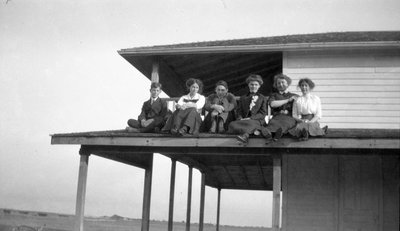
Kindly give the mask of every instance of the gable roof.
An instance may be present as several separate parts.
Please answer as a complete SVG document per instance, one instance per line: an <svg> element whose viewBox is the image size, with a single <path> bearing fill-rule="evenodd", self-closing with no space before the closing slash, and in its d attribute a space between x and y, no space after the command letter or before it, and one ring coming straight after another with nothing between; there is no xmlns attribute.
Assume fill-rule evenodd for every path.
<svg viewBox="0 0 400 231"><path fill-rule="evenodd" d="M244 80L251 73L260 74L267 82L271 83L272 76L282 71L282 52L293 50L330 49L355 49L378 48L400 48L400 31L375 31L373 32L341 32L293 35L253 38L202 42L152 46L123 49L119 50L119 54L151 80L152 65L155 60L160 63L159 73L160 77L160 82L164 85L163 89L170 97L177 97L186 94L185 81L192 77L201 79L204 83L204 94L206 95L212 92L215 84L219 79L227 81L231 92L237 95L243 94L246 90ZM261 92L271 92L270 87L265 85Z"/></svg>

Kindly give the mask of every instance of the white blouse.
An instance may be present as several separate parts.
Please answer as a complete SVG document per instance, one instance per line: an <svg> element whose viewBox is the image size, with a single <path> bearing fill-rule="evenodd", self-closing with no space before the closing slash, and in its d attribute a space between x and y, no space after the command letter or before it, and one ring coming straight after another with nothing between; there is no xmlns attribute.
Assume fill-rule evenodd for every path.
<svg viewBox="0 0 400 231"><path fill-rule="evenodd" d="M190 94L186 95L184 95L179 99L177 104L181 106L185 104L186 102L184 101L195 101L197 110L198 110L202 109L205 104L205 98L204 96L197 93L196 94L194 97L190 97Z"/></svg>
<svg viewBox="0 0 400 231"><path fill-rule="evenodd" d="M298 118L301 119L301 115L314 114L314 117L322 118L322 116L321 101L319 97L315 95L307 94L309 95L304 96L304 95L297 98L293 104L293 109L292 113L294 118Z"/></svg>

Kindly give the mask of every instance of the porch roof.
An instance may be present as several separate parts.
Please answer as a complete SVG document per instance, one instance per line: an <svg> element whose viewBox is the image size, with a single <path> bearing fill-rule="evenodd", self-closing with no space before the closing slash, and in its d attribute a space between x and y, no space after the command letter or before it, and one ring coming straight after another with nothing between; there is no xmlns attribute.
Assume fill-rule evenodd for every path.
<svg viewBox="0 0 400 231"><path fill-rule="evenodd" d="M204 84L204 95L209 95L214 89L214 84L221 79L227 81L230 92L240 96L246 92L245 79L251 73L260 74L266 83L259 91L267 95L271 92L272 78L275 74L282 72L282 51L308 50L350 49L354 50L371 49L400 49L400 31L376 31L374 32L344 32L309 34L253 38L178 44L121 49L117 52L145 76L151 80L152 66L154 62L159 62L159 80L163 85L163 90L171 97L178 97L186 93L185 82L188 78L200 78Z"/></svg>
<svg viewBox="0 0 400 231"><path fill-rule="evenodd" d="M234 135L208 134L201 134L197 136L174 137L168 134L147 134L129 133L122 130L84 132L80 133L55 134L51 135L51 144L76 144L81 145L81 154L92 154L138 167L145 168L150 165L150 153L159 153L204 172L206 176L206 185L217 188L226 189L272 190L272 156L284 153L297 155L306 154L345 154L370 155L399 153L400 147L400 130L376 129L330 129L328 136L317 138L312 138L305 142L299 142L291 138L284 137L277 142L266 144L264 139L259 137L252 137L248 145L244 145L237 142Z"/></svg>

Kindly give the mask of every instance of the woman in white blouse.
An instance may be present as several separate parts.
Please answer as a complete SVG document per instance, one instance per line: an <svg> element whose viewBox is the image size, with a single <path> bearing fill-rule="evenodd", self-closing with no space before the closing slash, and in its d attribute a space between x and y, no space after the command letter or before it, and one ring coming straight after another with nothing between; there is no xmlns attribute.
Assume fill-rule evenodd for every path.
<svg viewBox="0 0 400 231"><path fill-rule="evenodd" d="M293 106L292 114L297 123L296 127L290 130L289 133L294 136L299 138L299 140L308 140L308 136L322 136L326 134L328 127L320 128L319 119L323 118L322 117L321 101L318 96L311 94L311 92L315 86L314 82L308 78L304 78L299 80L298 86L301 90L302 96L297 98L294 103Z"/></svg>
<svg viewBox="0 0 400 231"><path fill-rule="evenodd" d="M190 134L198 135L202 120L200 115L203 107L205 103L205 97L200 94L202 90L203 85L200 79L195 79L191 78L186 81L186 86L189 90L189 94L183 96L179 99L177 103L175 112L173 114L168 120L162 130L164 132L169 132L174 135L178 136L182 136L187 133Z"/></svg>

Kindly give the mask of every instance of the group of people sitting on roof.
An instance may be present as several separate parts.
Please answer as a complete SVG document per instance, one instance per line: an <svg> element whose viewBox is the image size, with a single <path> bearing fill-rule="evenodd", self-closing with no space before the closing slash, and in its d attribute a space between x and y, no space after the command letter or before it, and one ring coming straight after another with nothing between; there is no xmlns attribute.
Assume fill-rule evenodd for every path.
<svg viewBox="0 0 400 231"><path fill-rule="evenodd" d="M266 138L266 143L279 140L283 135L288 133L302 141L308 140L309 136L322 136L327 134L327 126L321 128L318 121L322 118L321 102L319 97L310 93L316 85L311 79L307 78L300 79L297 87L302 91L302 97L287 91L292 81L287 75L281 74L274 76L273 86L277 91L266 97L258 92L263 82L261 75L252 74L245 80L249 91L237 101L233 94L228 92L228 84L224 81L217 81L215 88L215 92L206 98L201 94L203 85L201 80L192 78L185 81L189 94L181 96L176 105L176 110L172 113L168 110L167 101L158 97L162 90L162 84L155 82L151 83L150 99L143 104L138 120L129 118L126 130L130 132L151 133L170 133L176 136L182 136L186 134L197 135L201 132L237 134L237 140L243 143L247 143L251 134L260 135ZM271 108L272 116L267 123L265 119L268 113L268 104ZM202 110L207 112L203 122L202 118Z"/></svg>

